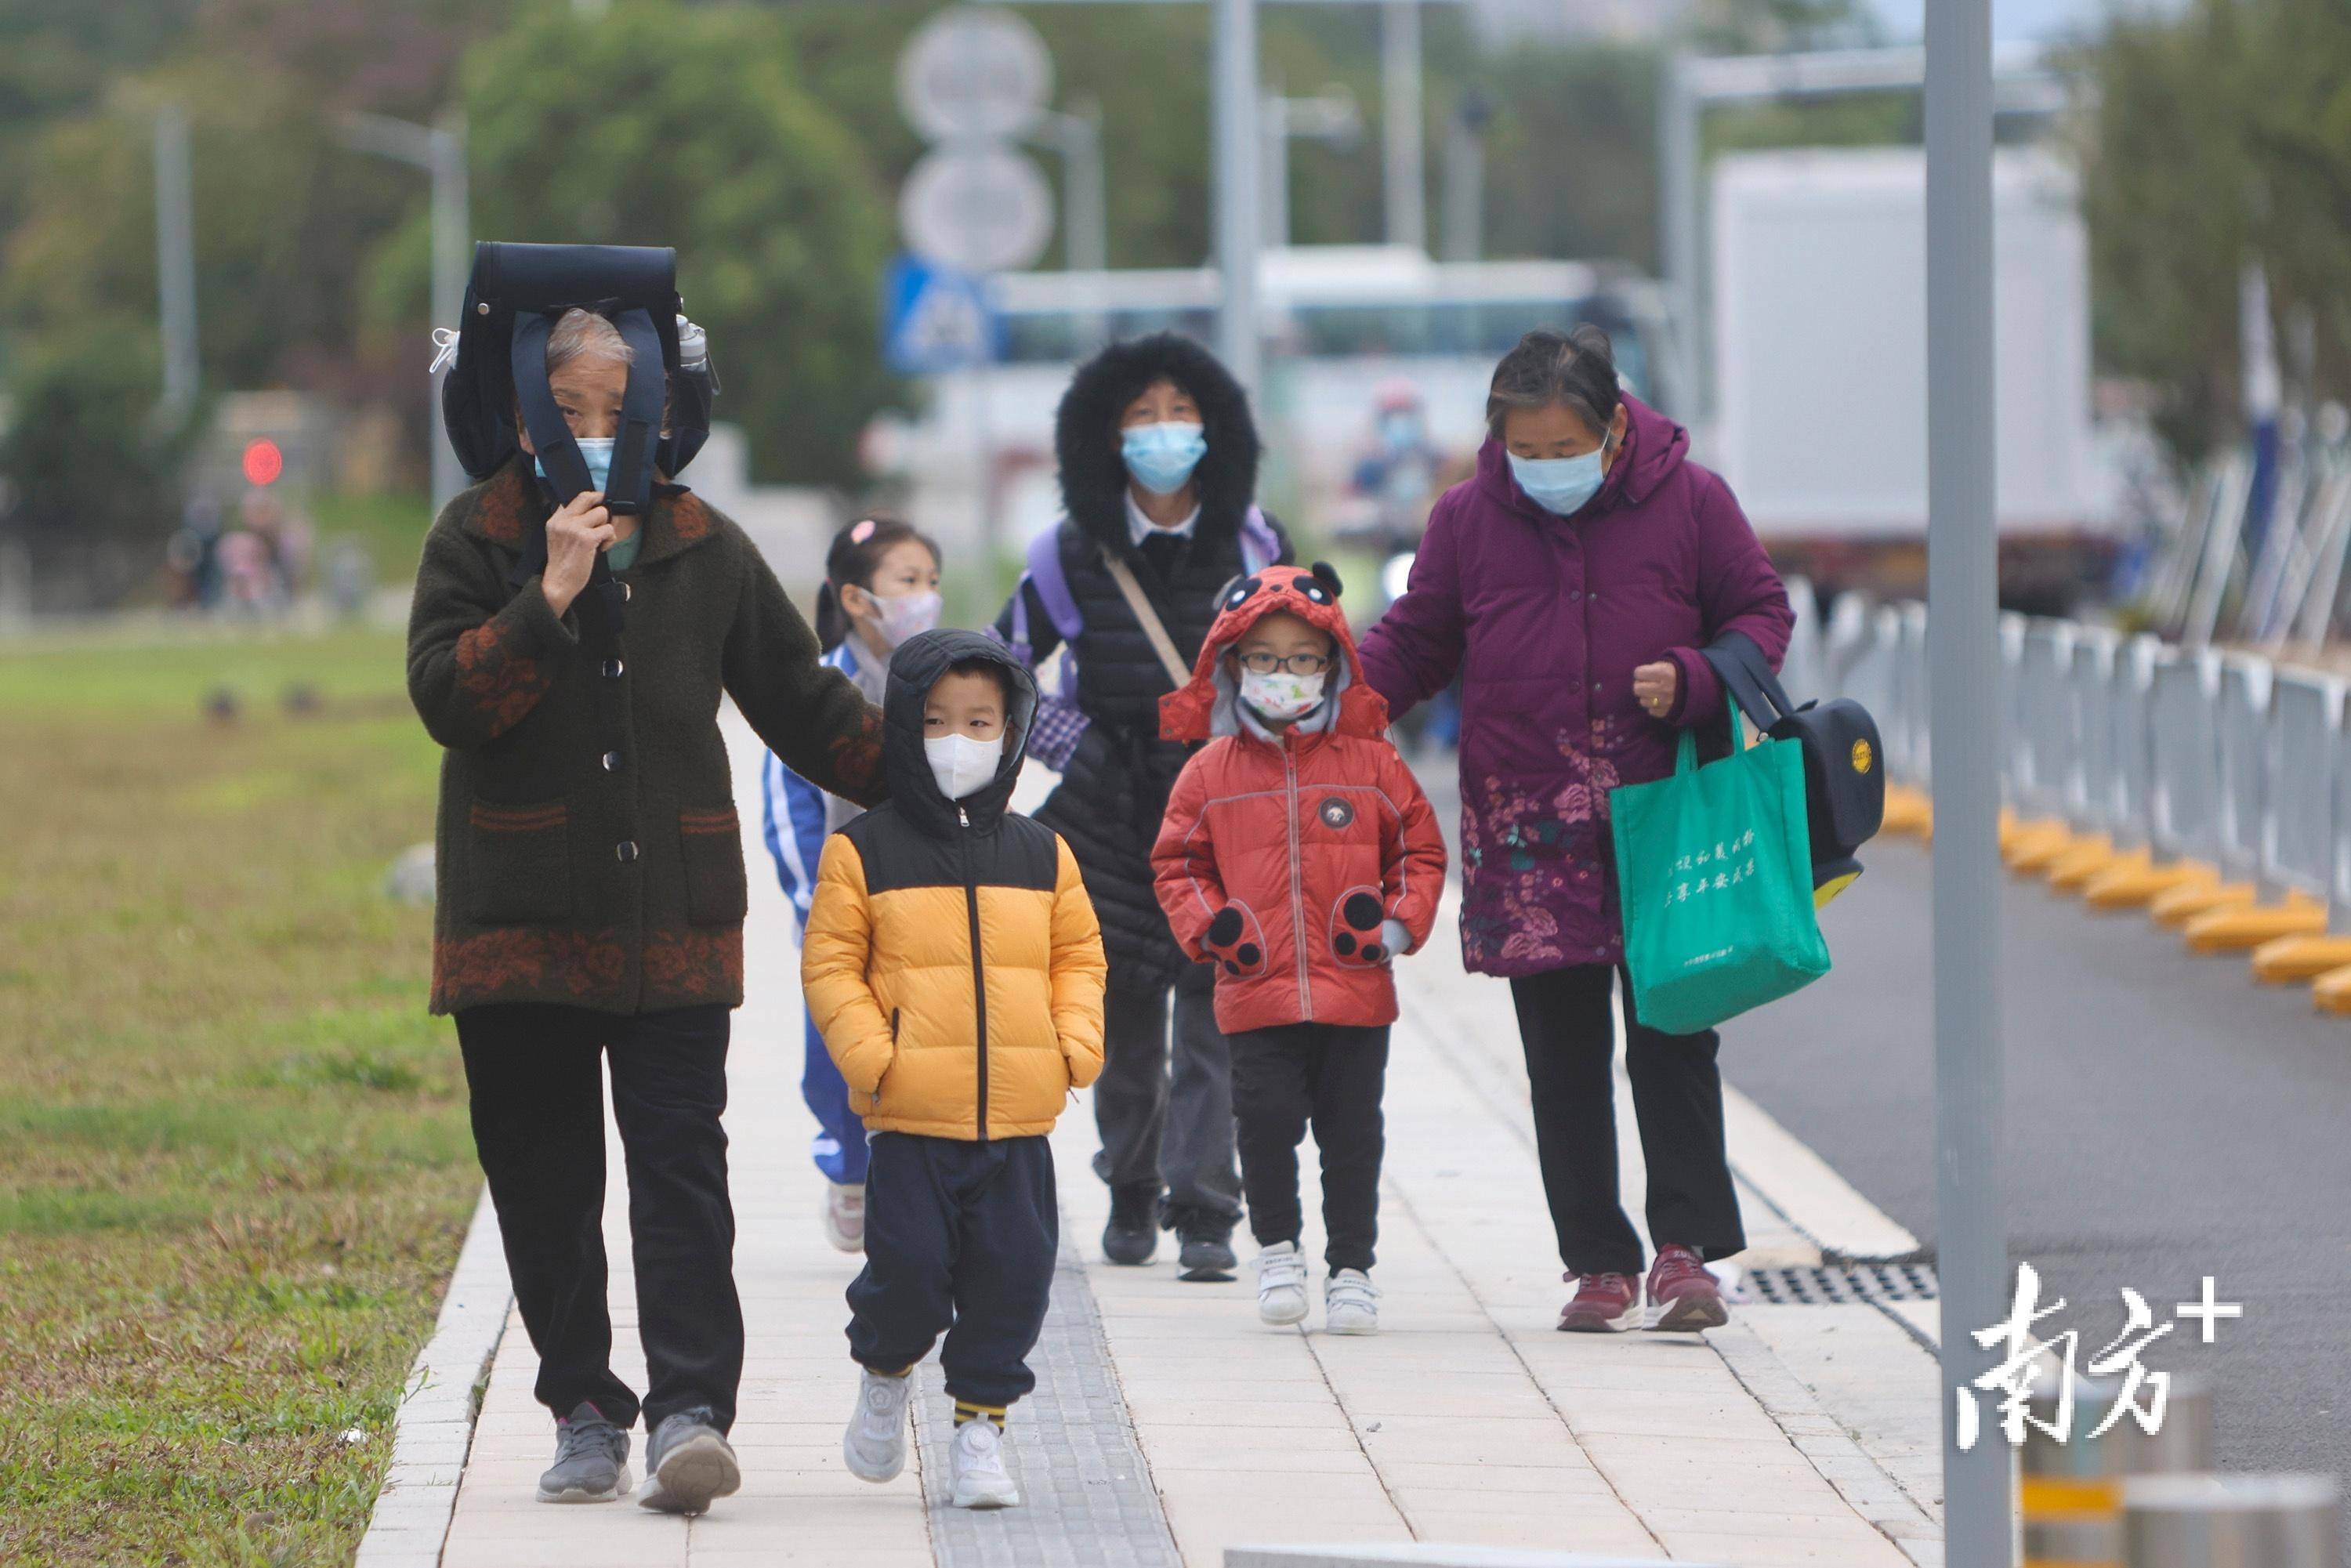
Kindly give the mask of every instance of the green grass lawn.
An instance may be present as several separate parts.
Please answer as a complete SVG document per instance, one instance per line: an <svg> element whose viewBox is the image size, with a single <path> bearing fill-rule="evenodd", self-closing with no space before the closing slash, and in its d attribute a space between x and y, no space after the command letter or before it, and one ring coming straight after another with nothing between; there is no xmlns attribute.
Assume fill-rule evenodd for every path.
<svg viewBox="0 0 2351 1568"><path fill-rule="evenodd" d="M0 860L0 1562L74 1564L345 1563L357 1542L389 1455L391 1422L410 1362L429 1329L477 1188L454 1040L424 1009L430 912L394 905L379 890L385 866L402 847L429 837L436 754L406 706L397 636L354 632L323 638L199 638L148 648L94 645L0 651L0 810L10 841ZM201 699L225 685L243 699L235 723L206 720ZM285 712L281 694L299 683L321 699L308 716Z"/></svg>

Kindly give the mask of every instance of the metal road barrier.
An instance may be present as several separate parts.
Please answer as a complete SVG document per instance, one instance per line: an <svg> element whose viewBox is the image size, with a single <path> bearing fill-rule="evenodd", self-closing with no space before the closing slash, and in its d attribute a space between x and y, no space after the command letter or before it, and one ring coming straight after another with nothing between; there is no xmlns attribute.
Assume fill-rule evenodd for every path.
<svg viewBox="0 0 2351 1568"><path fill-rule="evenodd" d="M2124 1484L2123 1562L2125 1568L2336 1568L2341 1559L2339 1489L2333 1478L2311 1475L2200 1474L2134 1477Z"/></svg>
<svg viewBox="0 0 2351 1568"><path fill-rule="evenodd" d="M2021 810L2051 819L2066 814L2079 747L2070 680L2074 629L2063 621L2037 620L2022 626L2008 682L2012 758L2009 779L2011 800Z"/></svg>
<svg viewBox="0 0 2351 1568"><path fill-rule="evenodd" d="M2219 810L2220 785L2216 758L2217 676L2211 656L2194 650L2167 649L2154 666L2149 688L2148 724L2153 787L2150 797L2150 840L2166 856L2193 858L2217 862L2220 844Z"/></svg>
<svg viewBox="0 0 2351 1568"><path fill-rule="evenodd" d="M1794 620L1790 642L1780 673L1782 685L1798 704L1824 695L1826 688L1825 652L1817 600L1808 579L1797 577L1786 580L1785 586Z"/></svg>
<svg viewBox="0 0 2351 1568"><path fill-rule="evenodd" d="M2262 980L2317 980L2321 1009L2351 1013L2351 931L2329 936L2329 916L2351 912L2351 685L2333 675L2280 669L2263 655L2175 645L2081 623L2005 616L2001 625L2001 770L2011 817L2002 829L2002 854L2012 869L2035 871L2101 908L2147 906L2199 951L2248 950ZM1891 781L1917 798L1904 829L1931 831L1931 810L1917 791L1930 782L1924 605L1869 605L1846 600L1834 605L1818 659L1825 694L1859 699L1878 718Z"/></svg>
<svg viewBox="0 0 2351 1568"><path fill-rule="evenodd" d="M2214 1406L2210 1385L2189 1375L2173 1375L2158 1431L2147 1433L2132 1411L2115 1412L2118 1399L2146 1408L2146 1390L2129 1391L2118 1380L2074 1378L2070 1410L2061 1413L2054 1375L2036 1377L2024 1442L2018 1448L2018 1500L2023 1568L2114 1568L2123 1561L2122 1514L2126 1478L2210 1471L2213 1462Z"/></svg>
<svg viewBox="0 0 2351 1568"><path fill-rule="evenodd" d="M2123 644L2118 635L2105 628L2074 627L2061 676L2065 721L2073 733L2072 764L2063 786L2064 813L2076 828L2114 837L2120 834L2117 727L2125 706L2117 687Z"/></svg>
<svg viewBox="0 0 2351 1568"><path fill-rule="evenodd" d="M2116 653L2109 698L2112 705L2113 771L2107 826L2119 845L2150 845L2155 783L2152 746L2152 687L2156 668L2163 654L2163 643L2151 634L2139 634L2122 643Z"/></svg>
<svg viewBox="0 0 2351 1568"><path fill-rule="evenodd" d="M2253 877L2261 868L2264 814L2269 801L2267 714L2273 672L2268 660L2232 653L2222 658L2220 671L2217 714L2220 789L2218 807L2219 850L2224 874L2236 877Z"/></svg>
<svg viewBox="0 0 2351 1568"><path fill-rule="evenodd" d="M2276 674L2271 695L2263 771L2271 781L2260 826L2259 870L2262 882L2282 892L2299 892L2322 903L2335 899L2345 891L2337 810L2343 762L2345 687L2340 680L2320 674L2288 670Z"/></svg>

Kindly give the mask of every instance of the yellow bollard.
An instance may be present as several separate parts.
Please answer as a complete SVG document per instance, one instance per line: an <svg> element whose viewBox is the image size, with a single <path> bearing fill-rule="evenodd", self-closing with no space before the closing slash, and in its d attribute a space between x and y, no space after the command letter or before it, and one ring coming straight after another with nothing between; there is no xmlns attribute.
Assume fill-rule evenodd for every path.
<svg viewBox="0 0 2351 1568"><path fill-rule="evenodd" d="M2324 974L2314 984L2314 1002L2317 1012L2332 1016L2351 1016L2351 966Z"/></svg>
<svg viewBox="0 0 2351 1568"><path fill-rule="evenodd" d="M2210 1388L2201 1379L2181 1374L2172 1380L2161 1429L2147 1435L2128 1414L2098 1437L2089 1437L2120 1395L2119 1385L2107 1380L2075 1379L2071 1440L2061 1444L2038 1428L2030 1427L2018 1454L2018 1502L2022 1568L2123 1568L2120 1531L2125 1477L2209 1469L2212 1448L2212 1405ZM2033 1416L2044 1421L2053 1420L2055 1406L2052 1370L2043 1365L2032 1396Z"/></svg>
<svg viewBox="0 0 2351 1568"><path fill-rule="evenodd" d="M2157 864L2149 854L2139 862L2121 863L2093 879L2083 888L2085 900L2094 909L2111 910L2147 907L2156 897L2189 883L2218 883L2218 870L2204 862L2183 859Z"/></svg>
<svg viewBox="0 0 2351 1568"><path fill-rule="evenodd" d="M2211 911L2256 902L2257 891L2251 882L2206 882L2200 881L2180 884L2155 897L2148 909L2158 924L2179 928Z"/></svg>
<svg viewBox="0 0 2351 1568"><path fill-rule="evenodd" d="M2316 980L2335 970L2351 966L2351 936L2321 934L2282 936L2264 943L2254 950L2251 963L2256 979L2263 983L2279 984Z"/></svg>
<svg viewBox="0 0 2351 1568"><path fill-rule="evenodd" d="M2002 859L2011 872L2021 873L2039 873L2076 841L2071 830L2062 821L2038 820L2020 827L2014 833L2003 836Z"/></svg>
<svg viewBox="0 0 2351 1568"><path fill-rule="evenodd" d="M2145 851L2118 852L2108 834L2095 834L2080 839L2045 868L2052 888L2065 892L2082 892L2094 879L2127 862L2151 863Z"/></svg>
<svg viewBox="0 0 2351 1568"><path fill-rule="evenodd" d="M1907 785L1889 785L1886 792L1883 820L1883 831L1908 835L1925 835L1931 831L1932 807L1930 797L1924 791Z"/></svg>
<svg viewBox="0 0 2351 1568"><path fill-rule="evenodd" d="M2280 938L2325 935L2327 915L2324 905L2300 893L2290 893L2283 902L2273 905L2252 903L2217 907L2187 922L2182 931L2189 950L2201 953L2243 951Z"/></svg>

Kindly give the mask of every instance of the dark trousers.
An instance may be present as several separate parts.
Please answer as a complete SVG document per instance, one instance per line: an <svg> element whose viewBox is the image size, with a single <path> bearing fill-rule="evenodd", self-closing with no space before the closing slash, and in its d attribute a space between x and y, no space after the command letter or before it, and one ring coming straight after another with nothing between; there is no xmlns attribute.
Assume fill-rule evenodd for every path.
<svg viewBox="0 0 2351 1568"><path fill-rule="evenodd" d="M500 1227L515 1293L540 1365L534 1396L560 1416L585 1400L624 1428L640 1415L639 1397L612 1373L602 1220L606 1164L599 1057L609 1062L613 1108L624 1148L641 1339L650 1378L642 1410L648 1430L679 1410L705 1406L722 1431L732 1426L744 1355L744 1325L731 1267L735 1226L727 1184L724 1112L730 1009L713 1005L627 1016L549 1004L496 1004L458 1010L455 1017L469 1086L473 1131Z"/></svg>
<svg viewBox="0 0 2351 1568"><path fill-rule="evenodd" d="M1588 964L1510 979L1530 1082L1541 1172L1562 1262L1572 1274L1641 1273L1641 1241L1620 1205L1612 1069L1615 1040L1610 990L1620 971L1614 966ZM1625 986L1626 1062L1646 1173L1646 1218L1653 1241L1690 1247L1708 1261L1742 1249L1745 1239L1727 1157L1716 1032L1674 1037L1647 1028L1634 1018L1629 980Z"/></svg>
<svg viewBox="0 0 2351 1568"><path fill-rule="evenodd" d="M893 1374L921 1361L944 1332L941 1359L947 1393L958 1399L990 1406L1008 1405L1034 1388L1035 1377L1024 1359L1036 1343L1047 1310L1059 1242L1055 1174L1050 1146L1043 1135L994 1139L985 1144L884 1131L872 1136L866 1181L865 1266L846 1291L852 1316L847 1332L853 1359L871 1370Z"/></svg>
<svg viewBox="0 0 2351 1568"><path fill-rule="evenodd" d="M1186 965L1173 987L1173 1046L1170 1042L1170 988L1122 988L1113 976L1104 999L1105 1064L1092 1092L1101 1149L1092 1164L1097 1175L1113 1186L1146 1182L1163 1183L1172 1208L1204 1208L1231 1218L1238 1214L1240 1184L1234 1171L1235 1154L1230 1054L1214 1017L1214 968L1207 965Z"/></svg>
<svg viewBox="0 0 2351 1568"><path fill-rule="evenodd" d="M1310 1121L1321 1157L1327 1265L1332 1270L1371 1270L1376 1237L1378 1190L1384 1149L1383 1090L1390 1029L1300 1023L1232 1034L1233 1092L1241 1171L1252 1233L1261 1246L1298 1241L1302 1228L1297 1151Z"/></svg>

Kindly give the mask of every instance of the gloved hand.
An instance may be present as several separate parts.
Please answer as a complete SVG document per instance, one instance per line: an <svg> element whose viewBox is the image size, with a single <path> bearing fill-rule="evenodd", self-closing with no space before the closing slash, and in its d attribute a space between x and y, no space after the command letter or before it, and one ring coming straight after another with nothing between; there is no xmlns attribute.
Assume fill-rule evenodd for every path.
<svg viewBox="0 0 2351 1568"><path fill-rule="evenodd" d="M1410 947L1410 937L1407 929L1401 921L1390 918L1384 921L1381 929L1381 942L1384 957L1389 960L1407 953Z"/></svg>

